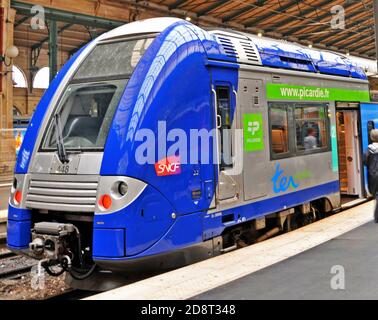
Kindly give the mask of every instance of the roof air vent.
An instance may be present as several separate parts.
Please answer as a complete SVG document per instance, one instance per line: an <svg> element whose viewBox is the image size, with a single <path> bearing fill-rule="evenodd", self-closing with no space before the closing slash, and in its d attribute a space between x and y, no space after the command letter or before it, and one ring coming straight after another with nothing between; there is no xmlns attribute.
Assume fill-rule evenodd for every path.
<svg viewBox="0 0 378 320"><path fill-rule="evenodd" d="M238 53L233 42L231 38L229 38L221 36L218 35L217 37L221 44L227 56L229 57L238 59L239 58Z"/></svg>
<svg viewBox="0 0 378 320"><path fill-rule="evenodd" d="M235 59L241 63L248 64L261 65L261 58L256 46L247 36L224 31L212 31L211 33L217 38L218 42L222 46L227 57Z"/></svg>
<svg viewBox="0 0 378 320"><path fill-rule="evenodd" d="M259 54L256 47L252 41L242 40L239 41L244 53L244 59L251 63L256 64L261 64Z"/></svg>

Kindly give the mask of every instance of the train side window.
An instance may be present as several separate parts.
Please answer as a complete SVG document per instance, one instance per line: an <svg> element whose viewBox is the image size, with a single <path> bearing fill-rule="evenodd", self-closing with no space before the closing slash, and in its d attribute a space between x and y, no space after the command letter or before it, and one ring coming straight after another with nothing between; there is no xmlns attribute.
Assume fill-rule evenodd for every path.
<svg viewBox="0 0 378 320"><path fill-rule="evenodd" d="M308 153L328 148L328 138L327 106L309 106L303 105L305 106L296 106L294 115L295 115L296 143L296 148L299 153L303 152Z"/></svg>
<svg viewBox="0 0 378 320"><path fill-rule="evenodd" d="M272 107L269 109L269 113L271 140L271 146L273 155L281 155L285 154L289 152L289 137L288 112L287 108L283 107Z"/></svg>
<svg viewBox="0 0 378 320"><path fill-rule="evenodd" d="M231 107L230 88L225 86L220 86L216 88L217 98L217 127L219 131L220 143L220 168L222 171L233 166L232 157L232 142L231 119Z"/></svg>
<svg viewBox="0 0 378 320"><path fill-rule="evenodd" d="M376 128L375 127L374 121L369 121L367 122L368 136L368 140L370 145L372 142L370 135L371 131Z"/></svg>

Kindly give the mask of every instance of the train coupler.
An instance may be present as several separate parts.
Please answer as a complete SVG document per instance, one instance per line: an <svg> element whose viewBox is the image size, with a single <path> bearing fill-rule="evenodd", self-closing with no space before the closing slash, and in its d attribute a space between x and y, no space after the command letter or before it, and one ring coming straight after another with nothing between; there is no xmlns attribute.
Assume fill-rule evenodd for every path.
<svg viewBox="0 0 378 320"><path fill-rule="evenodd" d="M77 229L73 224L67 224L48 222L35 223L32 233L32 241L29 245L29 248L33 255L39 259L51 261L59 261L64 260L68 255L68 258L72 254L69 247L71 242L77 237L79 236Z"/></svg>

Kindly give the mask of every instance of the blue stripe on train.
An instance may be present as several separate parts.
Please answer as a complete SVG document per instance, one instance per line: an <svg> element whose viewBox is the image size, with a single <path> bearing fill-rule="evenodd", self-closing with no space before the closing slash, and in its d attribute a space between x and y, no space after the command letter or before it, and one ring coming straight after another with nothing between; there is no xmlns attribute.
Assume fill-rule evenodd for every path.
<svg viewBox="0 0 378 320"><path fill-rule="evenodd" d="M334 181L325 184L286 194L277 197L271 198L234 208L222 211L222 215L211 214L206 216L204 220L204 240L220 235L226 227L248 220L254 219L268 214L284 210L287 208L291 208L307 202L311 201L339 192L339 181ZM226 223L222 223L222 217L234 214L234 219L231 221Z"/></svg>

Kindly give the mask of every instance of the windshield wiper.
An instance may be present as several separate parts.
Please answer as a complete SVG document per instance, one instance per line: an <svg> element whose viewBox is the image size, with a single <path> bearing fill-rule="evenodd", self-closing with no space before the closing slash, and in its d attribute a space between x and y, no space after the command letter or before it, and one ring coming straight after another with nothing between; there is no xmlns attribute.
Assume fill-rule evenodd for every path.
<svg viewBox="0 0 378 320"><path fill-rule="evenodd" d="M62 131L61 125L60 114L56 113L54 117L55 127L56 137L57 149L59 160L64 164L69 162L69 160L67 156L67 153L65 149L63 140Z"/></svg>

